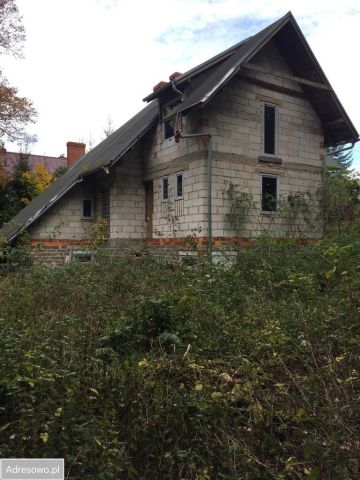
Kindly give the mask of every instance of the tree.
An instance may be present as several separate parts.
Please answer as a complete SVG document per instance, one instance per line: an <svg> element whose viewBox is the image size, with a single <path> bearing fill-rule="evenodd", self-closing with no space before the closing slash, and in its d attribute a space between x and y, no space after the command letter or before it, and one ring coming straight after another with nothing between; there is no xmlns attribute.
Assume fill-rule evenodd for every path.
<svg viewBox="0 0 360 480"><path fill-rule="evenodd" d="M28 155L21 153L17 165L15 166L13 178L10 180L9 184L19 202L23 206L30 202L34 198L47 188L53 181L54 177L48 172L43 164L39 164L35 166L34 171L32 171L28 161Z"/></svg>
<svg viewBox="0 0 360 480"><path fill-rule="evenodd" d="M24 97L18 96L18 90L9 84L0 69L0 139L6 139L12 142L25 142L34 141L34 137L30 138L25 129L28 123L34 122L36 116L36 112L31 101ZM10 54L18 58L22 55L22 48L25 37L24 30L15 0L0 0L0 54Z"/></svg>
<svg viewBox="0 0 360 480"><path fill-rule="evenodd" d="M19 159L15 166L13 174L11 177L6 179L0 186L0 227L14 216L28 201L21 202L21 197L23 199L31 194L30 192L31 188L24 183L24 179L22 177L23 173L30 171L30 166L27 160L27 156L21 153Z"/></svg>
<svg viewBox="0 0 360 480"><path fill-rule="evenodd" d="M34 198L47 188L53 182L54 178L46 169L43 164L38 164L32 172L28 160L28 154L20 153L19 160L15 166L13 175L9 178L5 178L4 182L0 182L0 227L14 216ZM1 169L0 176L1 178Z"/></svg>
<svg viewBox="0 0 360 480"><path fill-rule="evenodd" d="M37 194L39 194L45 190L54 180L54 176L46 170L46 168L44 164L39 164L35 166L35 167L33 175L36 183Z"/></svg>
<svg viewBox="0 0 360 480"><path fill-rule="evenodd" d="M23 43L25 39L25 34L23 25L21 23L21 19L16 5L15 0L0 0L0 54L6 54L10 53L16 56L21 56Z"/></svg>
<svg viewBox="0 0 360 480"><path fill-rule="evenodd" d="M54 180L60 177L68 170L67 167L63 166L61 166L57 168L54 172Z"/></svg>
<svg viewBox="0 0 360 480"><path fill-rule="evenodd" d="M115 130L113 124L113 122L111 116L109 115L107 119L107 122L103 130L103 132L105 136L105 138L109 137Z"/></svg>
<svg viewBox="0 0 360 480"><path fill-rule="evenodd" d="M327 225L330 230L336 229L338 233L348 230L355 230L359 228L360 210L360 175L354 172L344 169L340 171L333 171L329 169L327 173L327 180L326 185L327 197L325 213Z"/></svg>
<svg viewBox="0 0 360 480"><path fill-rule="evenodd" d="M4 166L2 158L0 158L0 228L7 219L7 212L9 205L7 193L7 186L9 179L9 177Z"/></svg>
<svg viewBox="0 0 360 480"><path fill-rule="evenodd" d="M346 169L350 168L351 165L353 161L353 146L347 145L340 145L333 147L329 147L327 150L327 154L331 156L333 160L340 164L340 165Z"/></svg>
<svg viewBox="0 0 360 480"><path fill-rule="evenodd" d="M6 170L1 157L0 158L0 188L4 187L8 181L9 180L9 176Z"/></svg>

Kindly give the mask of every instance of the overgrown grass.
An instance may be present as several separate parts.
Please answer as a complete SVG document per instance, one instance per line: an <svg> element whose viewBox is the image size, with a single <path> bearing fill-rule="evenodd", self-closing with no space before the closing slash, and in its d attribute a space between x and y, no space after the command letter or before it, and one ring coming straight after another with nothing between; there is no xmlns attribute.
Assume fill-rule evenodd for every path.
<svg viewBox="0 0 360 480"><path fill-rule="evenodd" d="M360 242L358 237L340 237L301 247L286 242L276 246L267 241L242 252L238 263L229 269L204 265L196 267L177 267L149 259L123 258L113 263L106 260L93 265L75 264L54 269L32 268L0 278L0 405L2 420L0 430L0 457L65 457L67 479L195 479L199 480L214 479L359 479L360 392L359 375L360 345Z"/></svg>

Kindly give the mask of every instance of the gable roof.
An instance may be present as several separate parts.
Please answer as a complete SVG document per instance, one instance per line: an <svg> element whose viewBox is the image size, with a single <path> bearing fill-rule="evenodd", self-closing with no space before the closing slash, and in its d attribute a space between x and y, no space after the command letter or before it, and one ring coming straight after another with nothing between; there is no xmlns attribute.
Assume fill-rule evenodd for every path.
<svg viewBox="0 0 360 480"><path fill-rule="evenodd" d="M294 73L294 78L301 83L304 92L312 104L323 126L325 135L325 146L331 146L343 142L357 142L359 135L332 88L303 35L292 14L288 12L287 14L264 29L176 78L175 87L185 91L183 101L170 112L169 117L186 112L195 107L202 107L235 75L249 67L249 62L254 55L272 39ZM7 224L0 230L0 234L10 242L24 229L30 225L51 207L76 184L82 181L84 177L104 167L112 166L155 124L159 116L159 107L158 100L169 94L174 95L171 82L168 82L157 91L150 94L143 100L151 103L77 162L60 178L22 210Z"/></svg>
<svg viewBox="0 0 360 480"><path fill-rule="evenodd" d="M176 77L176 86L180 87L190 80L192 81L200 74L204 72L208 75L209 73L209 68L211 70L210 74L211 78L213 72L220 70L224 76L232 67L236 65L236 60L241 59L241 55L246 54L250 48L255 47L265 39L267 35L274 31L281 24L283 20L288 14L286 15L253 36L244 39L238 43L188 71L187 72ZM164 93L171 89L171 81L169 81L158 90L150 94L142 100L147 101L147 102L159 97ZM198 94L199 100L208 93L208 89L205 85ZM231 61L227 62L224 68L224 63L227 59L231 59ZM214 80L209 82L209 84L215 84ZM192 93L194 89L190 87ZM211 68L215 66L215 70Z"/></svg>
<svg viewBox="0 0 360 480"><path fill-rule="evenodd" d="M189 110L194 107L202 107L236 74L242 74L246 69L251 67L250 61L259 50L271 40L273 40L294 74L293 78L301 84L304 93L310 101L322 124L324 131L324 140L325 146L331 146L341 143L358 141L359 135L336 95L299 27L291 12L290 12L255 35L246 39L180 76L176 77L174 84L180 91L184 91L183 101L174 107L166 118L169 118L181 113L185 114ZM167 82L160 89L144 98L144 102L169 95L172 89L172 82Z"/></svg>
<svg viewBox="0 0 360 480"><path fill-rule="evenodd" d="M116 131L104 140L96 147L81 158L65 173L23 209L9 222L0 229L0 236L4 236L10 243L24 229L28 227L51 207L64 195L78 183L82 181L84 177L104 167L111 167L157 122L158 116L158 103L155 101L148 105Z"/></svg>

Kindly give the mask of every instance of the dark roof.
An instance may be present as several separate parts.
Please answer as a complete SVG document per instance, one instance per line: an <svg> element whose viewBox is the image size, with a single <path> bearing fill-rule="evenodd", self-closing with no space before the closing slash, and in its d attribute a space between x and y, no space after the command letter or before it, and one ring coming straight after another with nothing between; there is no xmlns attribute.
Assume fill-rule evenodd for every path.
<svg viewBox="0 0 360 480"><path fill-rule="evenodd" d="M286 15L253 36L246 39L207 61L176 78L175 83L177 89L184 92L183 101L174 107L167 117L167 119L179 113L185 113L191 108L204 106L234 75L246 73L247 63L269 40L273 40L290 67L296 79L300 81L304 93L310 101L322 124L324 131L324 140L325 146L331 146L341 143L358 141L359 135L344 109L321 68L292 14L289 11ZM158 90L147 96L144 100L151 101L156 98L167 98L172 90L172 82L167 82Z"/></svg>
<svg viewBox="0 0 360 480"><path fill-rule="evenodd" d="M288 14L278 20L256 34L243 40L231 47L199 65L189 70L180 76L176 77L176 86L179 87L189 80L193 81L195 77L205 71L208 75L210 67L216 66L216 69L220 69L224 75L227 71L223 65L225 60L230 57L234 59L240 59L239 54L235 57L232 56L239 51L243 54L247 54L247 53L251 47L255 47L260 43L282 23L283 19L287 17ZM142 100L147 101L147 102L159 97L163 93L171 89L171 82L167 82L162 88L150 94ZM234 60L231 62L227 63L232 66L234 65ZM207 89L203 88L203 93L207 94Z"/></svg>
<svg viewBox="0 0 360 480"><path fill-rule="evenodd" d="M67 192L75 185L82 181L83 177L92 173L104 167L109 167L115 164L152 126L158 120L158 103L155 101L148 105L130 120L108 137L92 150L81 158L65 173L23 209L8 223L0 230L0 236L5 237L9 241L13 240L21 231L30 225L46 211L51 207Z"/></svg>

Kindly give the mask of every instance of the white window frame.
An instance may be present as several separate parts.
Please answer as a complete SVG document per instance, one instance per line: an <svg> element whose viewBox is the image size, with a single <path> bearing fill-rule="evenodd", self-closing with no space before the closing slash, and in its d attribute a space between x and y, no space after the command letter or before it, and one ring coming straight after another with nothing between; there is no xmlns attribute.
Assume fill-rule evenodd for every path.
<svg viewBox="0 0 360 480"><path fill-rule="evenodd" d="M88 220L94 219L94 211L95 207L93 198L87 197L83 197L81 200L81 206L80 204L81 212L81 219ZM91 216L85 216L84 213L84 201L90 201L91 203Z"/></svg>
<svg viewBox="0 0 360 480"><path fill-rule="evenodd" d="M175 189L174 187L175 193L175 200L179 200L183 199L184 191L184 175L182 171L181 172L177 172L175 175ZM178 195L178 189L177 191L178 185L178 180L177 182L179 176L181 176L182 180L182 194L180 195Z"/></svg>
<svg viewBox="0 0 360 480"><path fill-rule="evenodd" d="M273 104L268 102L263 102L262 105L262 154L266 156L273 157L277 156L278 152L278 105ZM271 107L275 109L274 122L275 120L274 137L274 152L273 154L267 153L265 151L265 108L266 106Z"/></svg>
<svg viewBox="0 0 360 480"><path fill-rule="evenodd" d="M279 203L280 179L279 175L262 172L260 175L260 204L261 212L267 214L271 214L275 213L278 209ZM262 206L263 204L262 200L263 198L263 179L264 177L277 179L276 180L276 197L275 202L276 200L275 209L273 210L264 210Z"/></svg>
<svg viewBox="0 0 360 480"><path fill-rule="evenodd" d="M168 202L169 200L169 178L168 176L165 176L161 177L161 198L162 202ZM167 198L164 198L164 181L167 180Z"/></svg>

